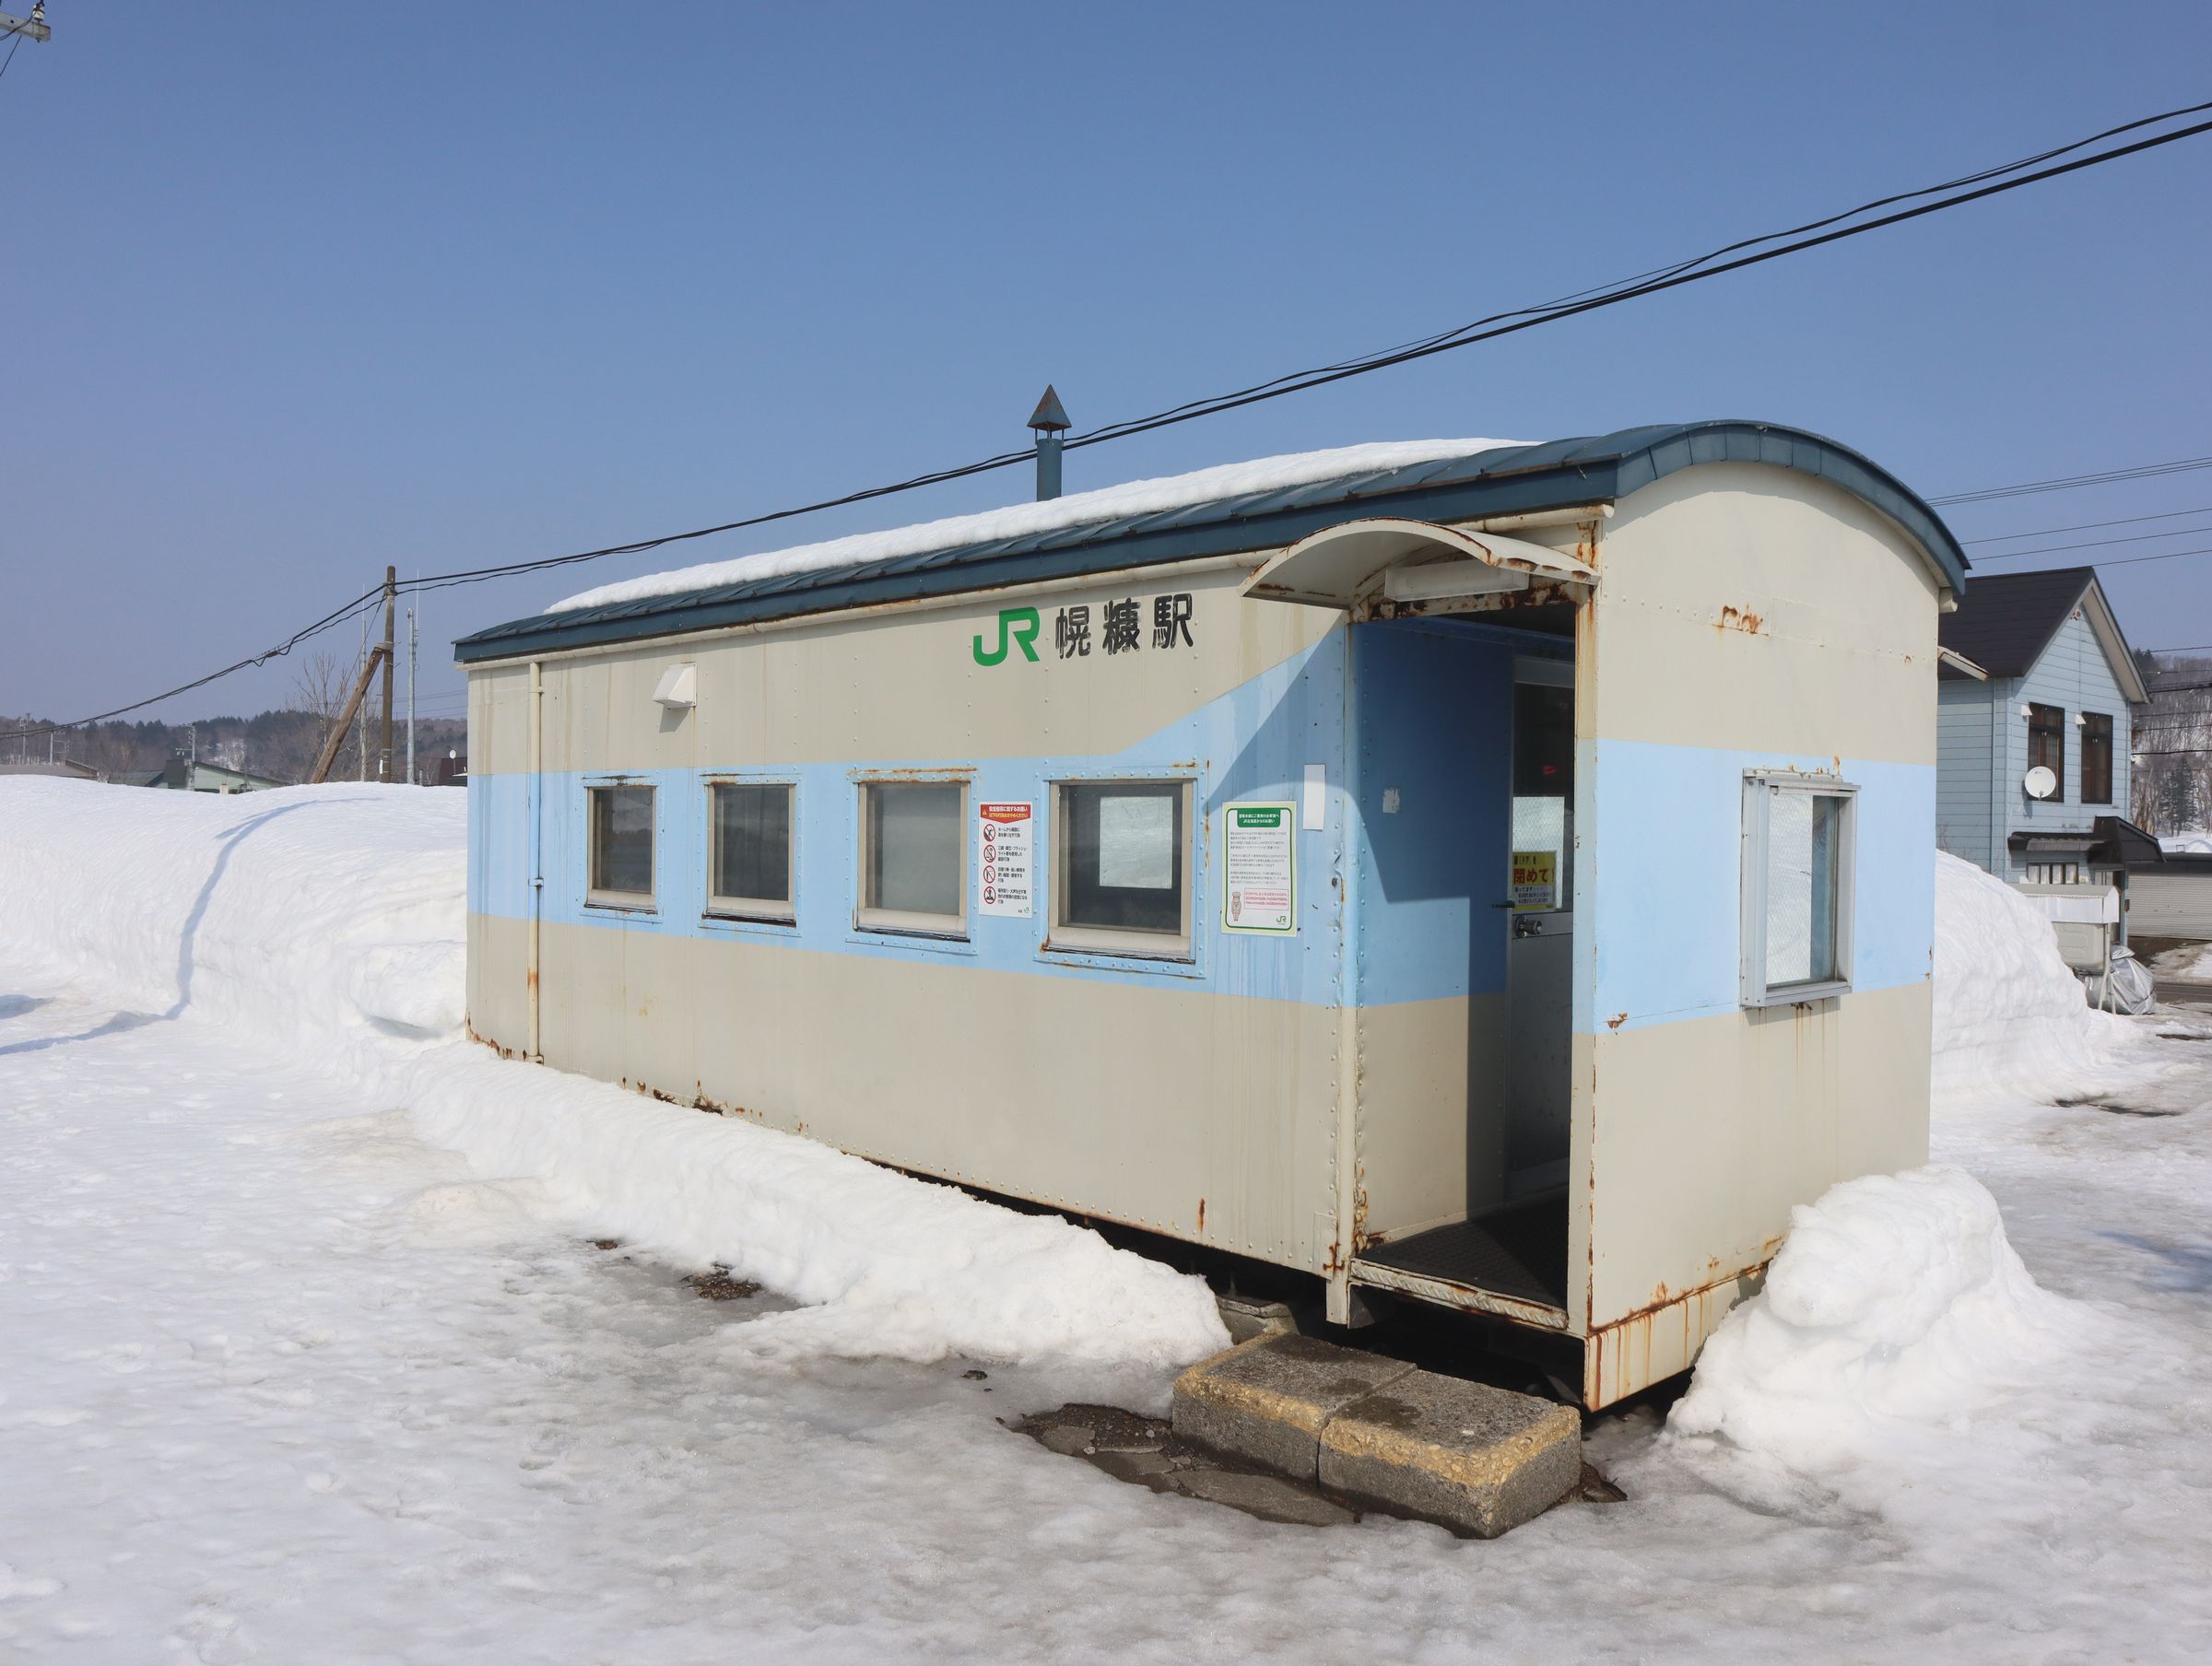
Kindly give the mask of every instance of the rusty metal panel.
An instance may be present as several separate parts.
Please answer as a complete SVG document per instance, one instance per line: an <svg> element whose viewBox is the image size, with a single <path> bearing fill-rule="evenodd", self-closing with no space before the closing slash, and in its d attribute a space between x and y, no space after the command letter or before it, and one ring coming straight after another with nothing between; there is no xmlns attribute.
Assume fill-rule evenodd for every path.
<svg viewBox="0 0 2212 1666"><path fill-rule="evenodd" d="M1690 1367L1700 1349L1735 1304L1757 1292L1765 1267L1761 1265L1622 1319L1592 1332L1585 1342L1583 1395L1584 1408L1594 1412Z"/></svg>

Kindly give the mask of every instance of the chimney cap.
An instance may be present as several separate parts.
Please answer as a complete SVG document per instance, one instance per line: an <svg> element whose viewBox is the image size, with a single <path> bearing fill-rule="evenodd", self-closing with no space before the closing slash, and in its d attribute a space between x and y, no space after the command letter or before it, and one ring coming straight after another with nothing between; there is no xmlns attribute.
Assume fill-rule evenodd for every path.
<svg viewBox="0 0 2212 1666"><path fill-rule="evenodd" d="M1072 426L1053 387L1048 384L1027 425L1033 430L1043 432L1059 432L1068 430Z"/></svg>

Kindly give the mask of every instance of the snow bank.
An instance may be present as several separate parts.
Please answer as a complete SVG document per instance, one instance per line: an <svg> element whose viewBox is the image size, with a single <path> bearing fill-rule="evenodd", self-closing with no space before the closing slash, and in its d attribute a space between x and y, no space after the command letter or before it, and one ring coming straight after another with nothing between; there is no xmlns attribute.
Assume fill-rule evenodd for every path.
<svg viewBox="0 0 2212 1666"><path fill-rule="evenodd" d="M1206 501L1460 457L1527 442L1495 439L1458 439L1371 443L1269 457L1175 475L1135 481L1083 493L669 570L602 585L552 604L547 612L569 611L802 572L828 569L1077 526L1088 522L1182 508Z"/></svg>
<svg viewBox="0 0 2212 1666"><path fill-rule="evenodd" d="M1227 1344L1207 1287L1056 1218L1020 1214L756 1125L668 1107L602 1083L499 1059L464 1038L465 794L450 791L333 785L221 797L35 778L0 778L0 959L10 975L67 987L147 1021L207 1023L357 1082L367 1094L409 1108L423 1138L465 1154L481 1177L536 1183L500 1196L543 1196L569 1224L692 1266L719 1261L808 1307L736 1326L744 1346L759 1353L1180 1364Z"/></svg>
<svg viewBox="0 0 2212 1666"><path fill-rule="evenodd" d="M2038 1287L2008 1242L1995 1202L1980 1183L1957 1167L1933 1166L1896 1176L1873 1176L1843 1182L1793 1213L1792 1231L1771 1265L1760 1294L1733 1311L1703 1348L1690 1390L1668 1419L1675 1434L1722 1436L1738 1448L1815 1468L1865 1447L1868 1437L1902 1428L1946 1427L2044 1376L2056 1357L2100 1322L2090 1310Z"/></svg>
<svg viewBox="0 0 2212 1666"><path fill-rule="evenodd" d="M0 948L11 964L147 1017L171 1018L189 1011L272 1044L347 1042L384 1032L451 1035L464 1022L465 809L463 793L338 784L226 797L41 778L0 779Z"/></svg>
<svg viewBox="0 0 2212 1666"><path fill-rule="evenodd" d="M2187 830L2161 837L2159 840L2162 851L2168 854L2186 854L2191 855L2212 854L2212 834L2203 830Z"/></svg>
<svg viewBox="0 0 2212 1666"><path fill-rule="evenodd" d="M2088 1008L2081 982L2060 959L2051 924L2012 888L1970 862L1937 852L1934 966L1933 1088L1937 1108L2000 1097L2047 1097L2093 1090L2141 1046L2141 1032L2124 1019Z"/></svg>

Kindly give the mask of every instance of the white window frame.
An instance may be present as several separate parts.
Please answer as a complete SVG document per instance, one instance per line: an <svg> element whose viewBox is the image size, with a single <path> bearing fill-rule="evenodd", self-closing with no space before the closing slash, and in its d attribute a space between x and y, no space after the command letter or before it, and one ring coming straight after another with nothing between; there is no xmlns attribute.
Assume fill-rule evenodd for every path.
<svg viewBox="0 0 2212 1666"><path fill-rule="evenodd" d="M966 775L915 774L890 779L861 779L855 799L857 866L854 876L854 925L858 931L966 942L968 938L969 845L972 810L971 782ZM903 786L953 787L959 790L959 807L956 816L959 914L946 915L870 908L866 902L870 856L869 794L881 788Z"/></svg>
<svg viewBox="0 0 2212 1666"><path fill-rule="evenodd" d="M1741 840L1740 982L1742 1005L1752 1008L1801 1003L1842 995L1853 989L1853 921L1855 914L1857 785L1821 774L1752 770L1745 773ZM1770 985L1767 980L1767 886L1770 810L1778 791L1838 798L1844 804L1837 852L1838 876L1834 939L1836 973L1833 977L1799 983Z"/></svg>
<svg viewBox="0 0 2212 1666"><path fill-rule="evenodd" d="M705 783L706 918L788 925L795 924L799 840L797 783L787 777L754 778L722 774L708 779ZM717 844L721 827L716 813L716 793L725 788L782 790L787 806L787 860L784 900L726 896L714 889L719 867Z"/></svg>
<svg viewBox="0 0 2212 1666"><path fill-rule="evenodd" d="M657 911L659 809L657 786L652 782L622 778L606 778L585 781L585 900L588 907L636 913ZM645 792L652 806L652 823L648 844L651 875L649 889L642 892L603 890L594 883L596 874L597 794L613 791Z"/></svg>
<svg viewBox="0 0 2212 1666"><path fill-rule="evenodd" d="M1047 950L1183 962L1194 959L1194 929L1196 887L1195 780L1185 776L1118 776L1058 778L1050 782L1052 825L1051 902L1046 944ZM1065 922L1072 862L1066 847L1073 822L1067 802L1070 790L1116 787L1178 787L1182 827L1182 883L1180 888L1180 928L1174 933L1124 927L1071 926Z"/></svg>

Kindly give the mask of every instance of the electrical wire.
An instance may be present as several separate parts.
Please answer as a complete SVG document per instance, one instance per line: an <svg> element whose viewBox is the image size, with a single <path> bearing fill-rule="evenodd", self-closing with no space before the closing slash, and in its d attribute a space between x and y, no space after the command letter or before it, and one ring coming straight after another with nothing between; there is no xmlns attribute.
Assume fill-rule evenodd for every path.
<svg viewBox="0 0 2212 1666"><path fill-rule="evenodd" d="M2143 479L2212 467L2212 457L2206 457L2023 484L1925 499L1933 506L1948 507L2013 497Z"/></svg>
<svg viewBox="0 0 2212 1666"><path fill-rule="evenodd" d="M2134 120L2056 147L1937 184L1885 196L1794 228L1738 241L1711 252L1548 303L1493 314L1396 347L1298 371L1067 438L1065 449L1081 449L1261 403L1640 299L1957 207L2212 132L2212 121L2201 121L2083 157L2072 154L2134 132L2212 111L2210 100ZM682 532L562 555L431 576L416 582L418 592L549 569L771 523L1009 467L1037 455L1034 445L813 502ZM68 723L0 733L0 738L26 738L123 716L288 652L301 641L343 621L381 592L380 587L270 649L159 695ZM1964 494L1930 502L1960 503L2212 465L2212 457L2110 474Z"/></svg>
<svg viewBox="0 0 2212 1666"><path fill-rule="evenodd" d="M2041 529L1959 540L1962 545L2016 541L2024 538L2047 536L2087 530L2097 530L2117 525L2136 524L2156 520L2179 518L2192 515L2212 513L2212 505L2199 508L2124 518L2101 522Z"/></svg>
<svg viewBox="0 0 2212 1666"><path fill-rule="evenodd" d="M2179 536L2193 535L2212 532L2212 525L2166 531L2165 532L2044 546L2028 550L1990 554L1975 557L1978 565L2088 548L2105 547Z"/></svg>

